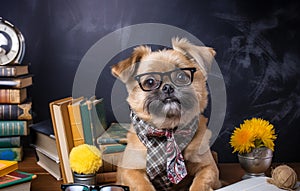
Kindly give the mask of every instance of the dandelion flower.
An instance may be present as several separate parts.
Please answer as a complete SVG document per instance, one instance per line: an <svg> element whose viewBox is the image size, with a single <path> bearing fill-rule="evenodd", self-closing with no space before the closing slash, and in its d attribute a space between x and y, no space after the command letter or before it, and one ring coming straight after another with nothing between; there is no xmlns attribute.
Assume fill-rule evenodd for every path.
<svg viewBox="0 0 300 191"><path fill-rule="evenodd" d="M249 153L254 148L266 147L274 151L274 140L277 138L275 134L275 130L272 124L271 124L267 121L260 118L253 118L250 120L245 120L243 124L240 125L240 127L235 129L231 137L230 143L234 150L233 152L239 152L240 154L245 153Z"/></svg>
<svg viewBox="0 0 300 191"><path fill-rule="evenodd" d="M251 151L251 149L255 147L254 142L254 137L255 139L253 132L248 128L243 128L242 124L241 127L235 129L232 136L231 135L231 139L230 143L234 150L233 152L246 153Z"/></svg>

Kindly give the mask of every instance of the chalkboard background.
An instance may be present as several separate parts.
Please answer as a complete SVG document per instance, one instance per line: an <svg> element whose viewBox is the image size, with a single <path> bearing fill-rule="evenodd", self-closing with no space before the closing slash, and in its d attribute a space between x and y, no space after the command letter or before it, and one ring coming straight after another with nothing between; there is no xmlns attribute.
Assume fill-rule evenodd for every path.
<svg viewBox="0 0 300 191"><path fill-rule="evenodd" d="M30 70L34 77L34 84L30 89L36 121L49 118L49 112L48 105L50 101L72 95L72 87L76 71L84 55L99 39L116 30L130 25L144 23L162 23L178 27L189 32L194 35L206 45L214 48L217 53L216 60L221 70L225 80L227 95L227 108L225 121L218 138L212 147L217 151L221 162L237 162L236 154L232 154L232 150L228 142L232 131L237 126L245 119L253 117L261 117L270 121L275 126L278 137L275 143L274 161L281 162L300 162L299 150L300 152L300 68L299 59L300 38L299 5L298 1L260 1L256 0L246 1L230 0L202 1L166 0L162 1L156 0L147 1L143 0L136 1L130 0L42 0L2 0L0 8L0 16L16 25L22 32L26 40L26 51L24 63L31 63ZM128 57L131 50L116 55L104 70L99 78L95 94L105 99L108 124L116 120L111 108L111 90L115 80L110 73L109 66L124 58Z"/></svg>

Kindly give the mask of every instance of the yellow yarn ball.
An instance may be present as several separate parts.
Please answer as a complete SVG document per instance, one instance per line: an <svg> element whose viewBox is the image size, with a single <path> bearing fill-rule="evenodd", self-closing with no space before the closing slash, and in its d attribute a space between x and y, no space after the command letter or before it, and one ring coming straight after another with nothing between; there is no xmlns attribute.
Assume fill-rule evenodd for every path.
<svg viewBox="0 0 300 191"><path fill-rule="evenodd" d="M96 147L95 146L86 144L82 144L73 148L70 153L69 158L70 166L73 172L75 172L79 174L92 174L97 172L102 165L102 158L100 150Z"/></svg>

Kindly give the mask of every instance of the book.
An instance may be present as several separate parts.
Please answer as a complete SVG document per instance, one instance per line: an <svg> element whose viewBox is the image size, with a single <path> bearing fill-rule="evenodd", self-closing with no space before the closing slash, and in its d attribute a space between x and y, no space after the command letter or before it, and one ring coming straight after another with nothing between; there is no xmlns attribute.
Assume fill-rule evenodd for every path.
<svg viewBox="0 0 300 191"><path fill-rule="evenodd" d="M19 104L23 102L27 99L27 89L25 88L21 88L23 89L0 89L0 103L6 103Z"/></svg>
<svg viewBox="0 0 300 191"><path fill-rule="evenodd" d="M284 190L279 188L274 185L267 182L268 177L254 177L252 178L246 179L222 188L215 190L218 191L284 191ZM297 184L299 187L299 182Z"/></svg>
<svg viewBox="0 0 300 191"><path fill-rule="evenodd" d="M125 149L126 148L126 144L121 144L115 143L113 144L100 144L99 146L100 150L102 153L103 154L107 154L114 153L123 152Z"/></svg>
<svg viewBox="0 0 300 191"><path fill-rule="evenodd" d="M115 183L117 180L117 172L101 172L103 173L98 173L96 177L97 178L97 182L101 184L108 183Z"/></svg>
<svg viewBox="0 0 300 191"><path fill-rule="evenodd" d="M26 102L28 103L16 104L0 104L0 120L32 120L32 103L30 102Z"/></svg>
<svg viewBox="0 0 300 191"><path fill-rule="evenodd" d="M2 188L0 188L0 191L30 191L31 187L31 181L26 181L28 182L19 183L8 187Z"/></svg>
<svg viewBox="0 0 300 191"><path fill-rule="evenodd" d="M68 183L73 182L73 177L69 162L69 154L71 150L73 147L73 139L72 135L71 128L67 106L72 100L72 97L68 97L54 101L49 104L51 116L52 123L56 140L56 144L58 152L63 179L63 183Z"/></svg>
<svg viewBox="0 0 300 191"><path fill-rule="evenodd" d="M0 66L0 77L16 77L22 75L28 74L29 70L28 69L28 65L7 65L5 66Z"/></svg>
<svg viewBox="0 0 300 191"><path fill-rule="evenodd" d="M22 135L25 136L29 134L28 121L21 120L19 121L0 121L0 137L3 136L18 136Z"/></svg>
<svg viewBox="0 0 300 191"><path fill-rule="evenodd" d="M117 152L119 153L102 154L102 159L103 163L99 170L99 172L103 173L104 172L116 172L117 170L118 165L122 158L123 154L123 152Z"/></svg>
<svg viewBox="0 0 300 191"><path fill-rule="evenodd" d="M52 175L57 180L62 180L62 178L60 166L60 161L58 160L54 160L51 158L46 155L48 154L43 153L43 150L40 150L37 146L36 150L37 158L37 164L40 166Z"/></svg>
<svg viewBox="0 0 300 191"><path fill-rule="evenodd" d="M23 147L21 146L22 147L10 148L0 148L0 160L4 160L17 161L22 161L23 153Z"/></svg>
<svg viewBox="0 0 300 191"><path fill-rule="evenodd" d="M0 78L0 87L17 88L24 88L29 86L32 85L32 75L25 75L27 76L23 76L12 78Z"/></svg>
<svg viewBox="0 0 300 191"><path fill-rule="evenodd" d="M100 136L97 139L97 143L98 145L107 144L119 143L120 144L126 144L127 142L127 133L130 127L130 123L111 123L111 124L107 130Z"/></svg>
<svg viewBox="0 0 300 191"><path fill-rule="evenodd" d="M13 136L9 137L0 137L0 148L18 147L22 146L21 145L21 140L20 136Z"/></svg>
<svg viewBox="0 0 300 191"><path fill-rule="evenodd" d="M4 176L0 177L0 191L4 190L7 191L30 191L31 180L35 179L36 177L36 175L31 173L27 173L22 171L16 170Z"/></svg>
<svg viewBox="0 0 300 191"><path fill-rule="evenodd" d="M55 161L59 161L58 150L57 151L56 141L53 128L52 125L51 120L45 120L34 124L30 127L32 131L31 136L32 134L32 142L31 146L39 150L43 150L41 151L50 158Z"/></svg>
<svg viewBox="0 0 300 191"><path fill-rule="evenodd" d="M74 146L77 146L85 143L84 140L84 135L83 131L81 115L80 110L80 104L85 101L83 97L79 97L81 98L74 99L69 103L68 108L69 115L72 132L73 138L73 142Z"/></svg>
<svg viewBox="0 0 300 191"><path fill-rule="evenodd" d="M18 162L16 161L0 160L0 177L5 175L18 169Z"/></svg>
<svg viewBox="0 0 300 191"><path fill-rule="evenodd" d="M85 143L88 144L98 146L97 143L97 138L107 129L105 112L104 107L104 102L102 98L100 99L96 99L94 95L93 97L87 100L80 105L80 110L81 114L84 137Z"/></svg>

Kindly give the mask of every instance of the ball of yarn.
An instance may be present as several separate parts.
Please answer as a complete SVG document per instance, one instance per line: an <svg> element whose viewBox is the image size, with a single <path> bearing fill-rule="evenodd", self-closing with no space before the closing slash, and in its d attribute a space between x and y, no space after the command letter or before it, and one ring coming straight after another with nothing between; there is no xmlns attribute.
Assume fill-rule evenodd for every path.
<svg viewBox="0 0 300 191"><path fill-rule="evenodd" d="M269 181L268 182L275 185L280 188L284 189L291 190L293 189L297 181L297 175L295 171L290 167L286 165L281 165L277 167L271 172L272 178L267 180Z"/></svg>

